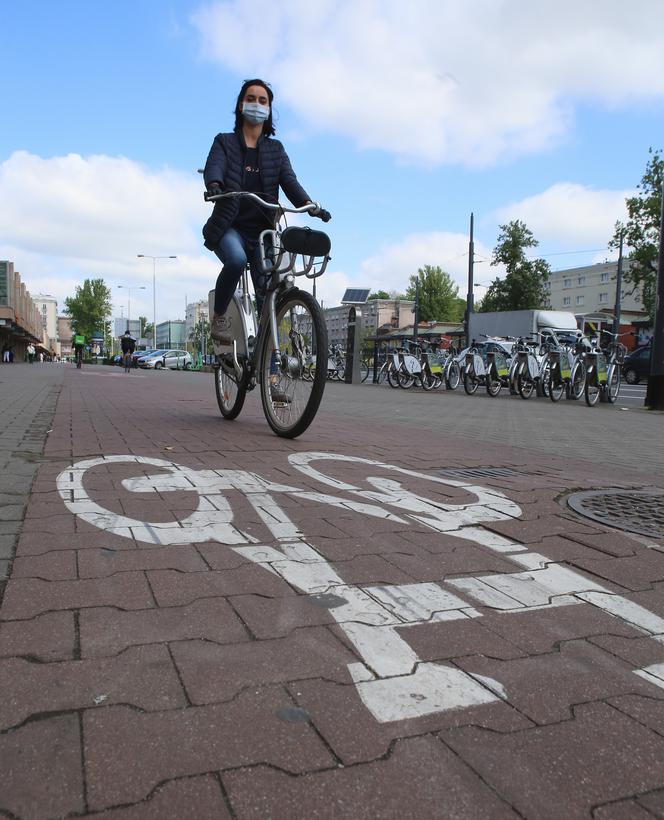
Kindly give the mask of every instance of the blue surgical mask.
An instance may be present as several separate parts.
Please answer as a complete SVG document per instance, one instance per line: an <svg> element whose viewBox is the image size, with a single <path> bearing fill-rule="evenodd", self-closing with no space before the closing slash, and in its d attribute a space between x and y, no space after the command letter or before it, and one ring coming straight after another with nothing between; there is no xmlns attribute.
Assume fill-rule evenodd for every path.
<svg viewBox="0 0 664 820"><path fill-rule="evenodd" d="M264 106L258 103L243 103L242 108L242 114L245 119L254 124L259 124L264 122L268 119L270 111L268 106Z"/></svg>

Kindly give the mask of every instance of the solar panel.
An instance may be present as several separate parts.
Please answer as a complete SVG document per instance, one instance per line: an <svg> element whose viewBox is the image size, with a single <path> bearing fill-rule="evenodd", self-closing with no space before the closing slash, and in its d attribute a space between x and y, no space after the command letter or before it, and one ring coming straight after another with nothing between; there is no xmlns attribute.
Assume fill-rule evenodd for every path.
<svg viewBox="0 0 664 820"><path fill-rule="evenodd" d="M370 291L370 288L347 288L341 301L344 304L363 304L367 302Z"/></svg>

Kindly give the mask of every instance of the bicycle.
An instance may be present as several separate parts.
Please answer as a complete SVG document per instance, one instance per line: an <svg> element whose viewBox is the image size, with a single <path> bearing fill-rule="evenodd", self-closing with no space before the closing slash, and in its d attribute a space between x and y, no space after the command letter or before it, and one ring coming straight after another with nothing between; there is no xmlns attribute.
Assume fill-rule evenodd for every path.
<svg viewBox="0 0 664 820"><path fill-rule="evenodd" d="M259 240L262 270L268 279L261 315L258 321L249 291L247 267L243 273L239 287L224 315L224 326L228 335L220 342L215 341L214 348L217 361L214 367L215 391L221 415L228 420L236 419L242 409L247 393L259 384L264 415L271 429L280 437L293 438L302 434L314 419L324 392L327 369L310 367L311 356L326 354L328 347L326 326L321 308L312 295L294 286L295 276L305 275L309 280L320 276L327 267L331 245L328 235L322 232L296 226L282 227L277 220L277 228L261 232ZM247 196L264 207L278 212L279 219L286 213L315 213L320 207L316 202L297 208L266 202L254 192L228 192L211 196L205 195L206 202Z"/></svg>
<svg viewBox="0 0 664 820"><path fill-rule="evenodd" d="M132 352L125 352L123 355L123 365L125 374L130 373L133 361L133 356Z"/></svg>
<svg viewBox="0 0 664 820"><path fill-rule="evenodd" d="M621 384L621 367L627 349L618 340L621 334L614 334L606 330L601 332L613 338L610 344L603 350L597 347L586 353L586 370L585 399L588 406L594 406L600 398L612 404L617 400Z"/></svg>

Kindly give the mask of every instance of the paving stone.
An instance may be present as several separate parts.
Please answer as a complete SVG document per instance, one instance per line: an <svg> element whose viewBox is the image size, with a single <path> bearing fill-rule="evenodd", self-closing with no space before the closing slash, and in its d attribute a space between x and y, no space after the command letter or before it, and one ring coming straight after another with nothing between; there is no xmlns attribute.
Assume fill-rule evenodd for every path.
<svg viewBox="0 0 664 820"><path fill-rule="evenodd" d="M22 532L18 539L16 552L18 556L39 555L52 551L73 549L78 551L86 549L98 549L106 547L114 549L136 549L136 542L97 529L96 533L52 534L41 532Z"/></svg>
<svg viewBox="0 0 664 820"><path fill-rule="evenodd" d="M627 695L620 697L613 698L609 702L623 713L630 716L640 723L658 733L664 736L664 702L661 698L641 697L634 695Z"/></svg>
<svg viewBox="0 0 664 820"><path fill-rule="evenodd" d="M569 534L569 538L599 551L615 557L628 556L633 555L638 547L638 543L625 532L614 529L605 528L600 532L587 532L581 533L577 531Z"/></svg>
<svg viewBox="0 0 664 820"><path fill-rule="evenodd" d="M83 607L112 605L124 609L141 609L155 606L144 573L128 572L102 579L55 581L44 581L37 579L11 579L7 584L1 612L4 619L24 619L51 610L76 609Z"/></svg>
<svg viewBox="0 0 664 820"><path fill-rule="evenodd" d="M521 612L517 610L507 613L502 613L480 608L483 613L482 625L501 636L518 647L526 654L548 653L557 647L560 642L599 635L613 635L629 637L642 637L643 633L628 625L622 620L596 607L588 605L573 605L538 610L534 609Z"/></svg>
<svg viewBox="0 0 664 820"><path fill-rule="evenodd" d="M64 580L77 578L76 552L72 550L56 551L37 556L16 557L13 563L12 578L16 579L23 578L37 578L48 581Z"/></svg>
<svg viewBox="0 0 664 820"><path fill-rule="evenodd" d="M656 582L664 582L664 554L656 550L641 549L637 555L606 560L597 560L581 559L575 563L597 577L609 580L629 590L637 591L650 588Z"/></svg>
<svg viewBox="0 0 664 820"><path fill-rule="evenodd" d="M265 598L259 595L240 595L232 599L234 608L253 634L260 639L266 639L283 637L298 628L322 625L335 624L335 620L327 608L316 604L311 597L303 594L284 597Z"/></svg>
<svg viewBox="0 0 664 820"><path fill-rule="evenodd" d="M415 651L422 661L440 661L467 655L481 655L505 660L524 656L524 652L519 647L484 626L484 618L464 618L452 621L426 623L399 630L399 634Z"/></svg>
<svg viewBox="0 0 664 820"><path fill-rule="evenodd" d="M191 573L185 573L169 570L155 570L148 573L150 583L159 606L177 606L186 604L203 597L239 595L247 593L269 596L282 596L295 593L280 577L255 564L223 571L211 571Z"/></svg>
<svg viewBox="0 0 664 820"><path fill-rule="evenodd" d="M127 807L112 809L99 813L85 814L82 818L99 818L99 820L181 820L186 817L194 817L198 820L231 820L217 777L209 776L188 778L169 782L157 788L148 799Z"/></svg>
<svg viewBox="0 0 664 820"><path fill-rule="evenodd" d="M468 766L433 737L399 740L388 759L353 767L308 774L297 778L263 767L236 770L222 775L232 805L239 818L287 817L386 818L414 817L425 818L444 817L466 820L481 818L517 818L516 813L487 787Z"/></svg>
<svg viewBox="0 0 664 820"><path fill-rule="evenodd" d="M117 550L109 548L82 550L79 555L79 577L84 578L96 578L108 576L118 572L158 569L171 569L183 572L193 572L204 571L208 568L193 545L173 545L166 547L160 547L125 550Z"/></svg>
<svg viewBox="0 0 664 820"><path fill-rule="evenodd" d="M409 574L415 580L425 582L442 580L448 576L460 574L469 575L491 573L509 573L519 570L509 558L501 556L476 546L470 542L462 542L458 539L445 538L447 549L438 552L440 537L436 540L435 553L424 547L411 547L409 552L394 553L387 556L387 560Z"/></svg>
<svg viewBox="0 0 664 820"><path fill-rule="evenodd" d="M172 644L171 649L191 701L195 704L204 704L230 699L245 687L317 677L321 677L346 683L348 679L347 665L356 661L356 656L349 651L324 627L300 629L281 639L248 641L240 644L221 646L201 641L189 641Z"/></svg>
<svg viewBox="0 0 664 820"><path fill-rule="evenodd" d="M558 724L501 735L474 726L445 731L440 735L481 777L524 817L551 818L588 818L592 806L632 797L637 794L664 787L664 771L660 763L664 756L664 739L606 704L598 703L576 707L574 719Z"/></svg>
<svg viewBox="0 0 664 820"><path fill-rule="evenodd" d="M30 723L10 733L0 735L0 764L2 771L2 786L0 790L0 809L24 820L40 820L47 817L63 817L71 812L82 812L84 807L79 724L78 715L64 715Z"/></svg>
<svg viewBox="0 0 664 820"><path fill-rule="evenodd" d="M80 612L80 630L81 654L83 658L103 657L116 654L129 646L135 645L192 639L201 639L221 643L234 643L247 639L247 632L229 604L222 598L210 598L197 601L189 605L180 607L169 607L131 612L105 607L86 609Z"/></svg>
<svg viewBox="0 0 664 820"><path fill-rule="evenodd" d="M123 654L110 659L98 660L78 660L53 663L35 663L15 658L0 660L0 690L4 693L0 703L0 729L6 729L20 723L31 715L118 703L127 703L148 711L176 708L185 705L185 698L167 648L163 646L132 647Z"/></svg>
<svg viewBox="0 0 664 820"><path fill-rule="evenodd" d="M593 820L652 820L653 815L634 799L617 802L595 808L592 815Z"/></svg>
<svg viewBox="0 0 664 820"><path fill-rule="evenodd" d="M590 642L617 656L635 668L644 667L664 662L664 644L650 637L623 638L614 636L599 636L590 638Z"/></svg>
<svg viewBox="0 0 664 820"><path fill-rule="evenodd" d="M507 701L537 724L558 722L571 718L573 706L579 703L602 700L619 694L634 693L664 698L664 691L634 675L634 668L595 646L584 641L573 641L562 644L558 652L505 661L479 657L460 658L456 663L469 674L486 676L498 681L505 688ZM660 656L664 661L664 646Z"/></svg>
<svg viewBox="0 0 664 820"><path fill-rule="evenodd" d="M90 807L97 810L108 806L141 800L159 783L173 778L201 774L230 767L267 763L295 773L332 766L333 758L308 724L304 722L285 722L276 715L278 711L293 705L281 687L242 692L233 702L154 714L143 714L122 706L85 712L84 719L85 759L87 790Z"/></svg>
<svg viewBox="0 0 664 820"><path fill-rule="evenodd" d="M638 802L647 809L655 816L659 818L664 817L664 789L654 791L648 794L642 795L638 798Z"/></svg>
<svg viewBox="0 0 664 820"><path fill-rule="evenodd" d="M22 525L22 532L29 533L39 533L51 535L73 534L76 530L77 526L77 522L75 516L70 513L64 512L64 505L61 514L54 514L44 517L25 519ZM78 526L80 530L80 524Z"/></svg>
<svg viewBox="0 0 664 820"><path fill-rule="evenodd" d="M76 643L74 612L52 612L37 617L31 620L17 621L0 621L0 657L22 656L44 661L69 660L74 658Z"/></svg>
<svg viewBox="0 0 664 820"><path fill-rule="evenodd" d="M445 711L414 718L379 724L362 702L355 686L349 683L345 685L323 680L309 680L289 684L289 689L299 706L306 710L314 724L345 766L374 759L385 755L393 741L398 738L422 734L439 730L446 727L473 724L484 726L496 732L507 732L533 725L529 720L503 701L497 700L489 704Z"/></svg>

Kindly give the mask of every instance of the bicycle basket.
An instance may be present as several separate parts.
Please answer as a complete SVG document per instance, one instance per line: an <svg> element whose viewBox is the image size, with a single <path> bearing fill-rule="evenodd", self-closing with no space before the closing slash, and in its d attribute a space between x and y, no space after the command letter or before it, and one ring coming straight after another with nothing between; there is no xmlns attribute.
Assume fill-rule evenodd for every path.
<svg viewBox="0 0 664 820"><path fill-rule="evenodd" d="M282 248L286 251L292 253L307 256L327 256L331 249L331 243L328 235L324 232L305 227L290 226L283 230L280 239Z"/></svg>

